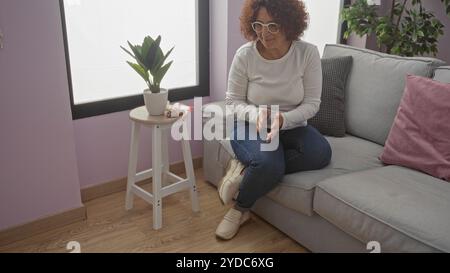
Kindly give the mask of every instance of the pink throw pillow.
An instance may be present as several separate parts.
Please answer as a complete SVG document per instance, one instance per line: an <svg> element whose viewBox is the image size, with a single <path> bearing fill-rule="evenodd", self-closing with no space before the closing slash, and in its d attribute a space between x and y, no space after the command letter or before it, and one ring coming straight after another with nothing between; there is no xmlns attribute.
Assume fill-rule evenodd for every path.
<svg viewBox="0 0 450 273"><path fill-rule="evenodd" d="M398 165L418 170L426 173L438 178L450 181L450 84L443 83L419 76L408 75L406 81L406 87L392 127L388 137L382 154L380 160L386 164Z"/></svg>

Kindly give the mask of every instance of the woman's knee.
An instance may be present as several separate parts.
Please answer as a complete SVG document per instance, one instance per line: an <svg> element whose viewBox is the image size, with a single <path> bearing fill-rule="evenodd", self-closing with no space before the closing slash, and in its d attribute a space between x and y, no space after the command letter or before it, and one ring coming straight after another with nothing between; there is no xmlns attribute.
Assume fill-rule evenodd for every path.
<svg viewBox="0 0 450 273"><path fill-rule="evenodd" d="M322 168L327 166L331 161L332 155L332 150L330 145L326 139L324 137L323 149L322 164Z"/></svg>
<svg viewBox="0 0 450 273"><path fill-rule="evenodd" d="M315 161L318 166L316 167L320 169L325 167L331 162L332 154L332 150L330 145L326 138L322 136L320 136L320 141L317 142L318 149L319 151Z"/></svg>
<svg viewBox="0 0 450 273"><path fill-rule="evenodd" d="M296 147L291 142L291 147L289 150L285 151L287 172L290 173L301 171L314 170L325 168L330 163L332 155L332 150L330 145L326 138L318 132L315 128L309 126L301 129L304 131L302 137L297 140Z"/></svg>

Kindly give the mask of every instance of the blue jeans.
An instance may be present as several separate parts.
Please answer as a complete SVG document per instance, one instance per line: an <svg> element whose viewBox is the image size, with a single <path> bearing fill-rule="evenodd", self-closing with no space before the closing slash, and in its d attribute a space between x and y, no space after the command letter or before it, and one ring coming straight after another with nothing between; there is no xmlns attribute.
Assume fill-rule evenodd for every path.
<svg viewBox="0 0 450 273"><path fill-rule="evenodd" d="M259 134L249 136L249 128L251 133L255 134L256 130L255 125L247 122L236 121L234 125L233 137L230 142L237 159L246 166L244 176L240 185L239 194L236 201L236 208L242 210L250 209L259 198L265 195L275 187L282 179L284 175L296 172L321 169L328 165L331 159L332 153L330 145L324 137L313 127L309 125L305 127L299 127L289 130L280 131L278 148L273 151L261 151L261 144L264 143L261 139ZM245 139L240 141L237 137L237 131L244 132L245 129Z"/></svg>

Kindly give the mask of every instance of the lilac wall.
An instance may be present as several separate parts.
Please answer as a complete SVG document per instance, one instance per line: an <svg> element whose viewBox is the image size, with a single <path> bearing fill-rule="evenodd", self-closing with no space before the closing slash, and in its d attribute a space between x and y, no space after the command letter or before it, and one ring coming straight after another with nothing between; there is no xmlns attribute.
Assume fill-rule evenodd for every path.
<svg viewBox="0 0 450 273"><path fill-rule="evenodd" d="M240 33L239 22L240 11L244 0L231 0L227 1L221 0L210 0L211 44L211 101L223 100L225 97L229 69L233 58L236 51L240 46L246 42Z"/></svg>
<svg viewBox="0 0 450 273"><path fill-rule="evenodd" d="M0 230L81 206L80 191L74 141L74 135L70 109L59 8L56 0L0 0L0 25L4 34L4 48L0 50L0 213Z"/></svg>
<svg viewBox="0 0 450 273"><path fill-rule="evenodd" d="M224 99L225 95L227 79L227 72L228 32L227 33L228 26L228 1L220 0L210 0L210 32L211 42L210 46L211 50L210 59L211 66L210 75L211 83L210 96L212 101L215 101Z"/></svg>
<svg viewBox="0 0 450 273"><path fill-rule="evenodd" d="M240 22L239 18L240 16L241 10L244 0L233 0L228 2L228 41L227 46L228 44L227 67L227 76L231 65L232 61L237 49L247 42L241 33L240 28Z"/></svg>

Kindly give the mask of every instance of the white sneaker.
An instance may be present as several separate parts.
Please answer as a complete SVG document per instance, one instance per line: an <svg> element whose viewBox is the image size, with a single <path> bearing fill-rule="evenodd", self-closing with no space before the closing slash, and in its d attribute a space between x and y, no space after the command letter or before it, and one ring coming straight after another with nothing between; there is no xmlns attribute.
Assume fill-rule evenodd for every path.
<svg viewBox="0 0 450 273"><path fill-rule="evenodd" d="M243 213L240 211L233 208L231 208L224 217L222 221L220 223L216 230L216 236L217 236L223 239L228 240L232 238L236 235L238 231L240 226L246 222L250 217L250 213L251 212L247 211Z"/></svg>
<svg viewBox="0 0 450 273"><path fill-rule="evenodd" d="M242 180L243 176L241 173L245 166L239 161L235 159L231 159L228 164L227 170L224 176L219 183L218 191L220 199L224 205L230 204L231 200L236 197L239 189L239 186Z"/></svg>

